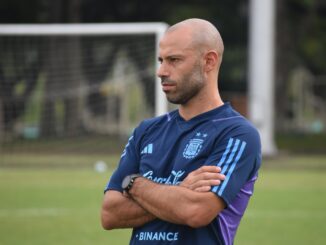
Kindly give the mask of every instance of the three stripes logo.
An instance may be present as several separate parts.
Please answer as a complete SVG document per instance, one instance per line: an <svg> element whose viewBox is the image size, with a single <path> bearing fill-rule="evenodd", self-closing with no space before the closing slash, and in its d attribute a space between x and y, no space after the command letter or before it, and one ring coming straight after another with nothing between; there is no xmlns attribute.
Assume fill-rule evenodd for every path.
<svg viewBox="0 0 326 245"><path fill-rule="evenodd" d="M227 146L217 166L222 168L221 169L221 173L225 175L226 177L222 184L218 186L213 186L212 191L216 193L220 196L223 194L224 189L225 189L230 178L235 168L237 163L242 155L247 144L245 141L242 141L238 139L230 138L228 142Z"/></svg>
<svg viewBox="0 0 326 245"><path fill-rule="evenodd" d="M143 148L143 151L142 149L141 154L152 154L153 152L153 144L151 143L149 144Z"/></svg>

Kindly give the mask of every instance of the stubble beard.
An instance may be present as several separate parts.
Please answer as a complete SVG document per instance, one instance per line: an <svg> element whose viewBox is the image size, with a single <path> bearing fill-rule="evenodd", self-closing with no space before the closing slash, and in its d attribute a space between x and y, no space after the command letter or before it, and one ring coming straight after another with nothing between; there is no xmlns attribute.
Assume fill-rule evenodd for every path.
<svg viewBox="0 0 326 245"><path fill-rule="evenodd" d="M171 103L173 104L184 105L191 99L197 95L204 86L204 78L201 70L201 66L198 64L196 64L190 73L186 74L178 81L171 81L172 82L177 84L177 91L173 93L166 93L167 100ZM169 80L166 79L165 81L169 81Z"/></svg>

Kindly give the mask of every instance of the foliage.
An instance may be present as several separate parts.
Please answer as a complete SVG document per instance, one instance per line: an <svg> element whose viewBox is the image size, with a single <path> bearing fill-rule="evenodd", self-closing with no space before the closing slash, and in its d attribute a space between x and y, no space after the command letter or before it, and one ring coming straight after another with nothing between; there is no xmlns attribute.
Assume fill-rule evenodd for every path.
<svg viewBox="0 0 326 245"><path fill-rule="evenodd" d="M315 74L322 74L325 72L326 64L326 60L323 58L326 53L326 48L324 44L326 41L326 33L325 29L326 25L326 5L325 1L315 0L287 0L285 6L288 18L284 15L283 20L288 21L291 28L292 42L298 53L297 58L297 62L307 67Z"/></svg>

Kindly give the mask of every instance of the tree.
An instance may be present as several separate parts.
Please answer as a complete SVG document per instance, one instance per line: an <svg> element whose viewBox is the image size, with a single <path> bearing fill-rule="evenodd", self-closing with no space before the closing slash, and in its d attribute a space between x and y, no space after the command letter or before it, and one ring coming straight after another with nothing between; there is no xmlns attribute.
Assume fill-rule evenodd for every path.
<svg viewBox="0 0 326 245"><path fill-rule="evenodd" d="M287 118L294 116L291 107L291 102L288 95L290 87L289 80L292 71L298 67L303 67L316 76L324 74L326 69L326 62L324 58L326 54L326 48L324 44L326 41L326 33L323 28L326 22L326 6L325 1L317 0L278 0L277 5L277 37L276 42L277 46L276 67L276 90L277 98L276 103L277 113L279 120L276 121L277 128L282 128L282 123ZM315 93L325 93L325 90L320 90Z"/></svg>
<svg viewBox="0 0 326 245"><path fill-rule="evenodd" d="M15 121L23 115L25 111L25 106L31 95L36 85L39 72L41 66L39 52L38 48L32 45L12 42L7 37L2 37L0 41L0 115L0 135L4 135L3 131L7 132L11 132ZM2 0L0 7L0 23L15 23L34 22L39 18L40 1L33 1L28 4L28 11L25 11L26 4L24 2L17 0ZM20 57L16 56L12 51L13 50L22 55Z"/></svg>

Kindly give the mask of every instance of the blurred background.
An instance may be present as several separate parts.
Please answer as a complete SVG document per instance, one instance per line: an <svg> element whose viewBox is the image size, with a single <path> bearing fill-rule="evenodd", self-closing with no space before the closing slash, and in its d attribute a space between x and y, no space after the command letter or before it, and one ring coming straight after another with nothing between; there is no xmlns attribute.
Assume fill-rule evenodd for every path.
<svg viewBox="0 0 326 245"><path fill-rule="evenodd" d="M125 143L132 130L141 120L155 115L156 103L155 99L156 41L155 33L126 34L122 35L111 33L96 35L83 34L73 35L66 34L46 35L40 29L38 33L24 33L0 34L0 244L128 244L130 230L119 230L108 233L100 230L99 215L103 188L117 164ZM257 183L256 193L240 228L236 244L307 244L325 244L326 239L322 232L326 218L326 37L326 2L321 0L275 0L274 74L273 103L273 138L278 154L264 158L261 178ZM36 0L32 1L2 0L0 4L0 24L33 24L138 23L161 22L170 25L187 18L199 17L209 20L218 28L226 45L219 81L219 86L223 99L230 102L244 116L249 117L249 65L250 1L240 0L219 1L205 0L172 1L144 0L125 1L105 0Z"/></svg>

